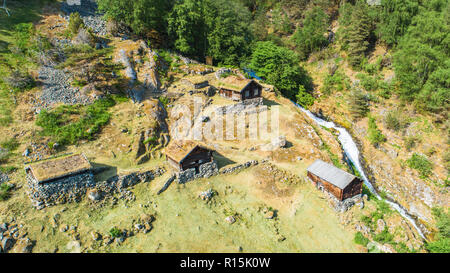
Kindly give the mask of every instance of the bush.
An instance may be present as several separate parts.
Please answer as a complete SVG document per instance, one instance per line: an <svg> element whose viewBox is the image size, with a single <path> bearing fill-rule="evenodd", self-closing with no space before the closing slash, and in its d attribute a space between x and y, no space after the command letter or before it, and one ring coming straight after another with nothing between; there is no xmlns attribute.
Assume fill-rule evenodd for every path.
<svg viewBox="0 0 450 273"><path fill-rule="evenodd" d="M374 241L385 244L386 243L391 243L394 237L394 235L390 233L387 226L385 226L384 230L381 232L377 234L373 237Z"/></svg>
<svg viewBox="0 0 450 273"><path fill-rule="evenodd" d="M376 78L362 73L359 73L355 76L360 80L360 84L365 90L370 92L375 90L378 89L378 82Z"/></svg>
<svg viewBox="0 0 450 273"><path fill-rule="evenodd" d="M369 239L364 236L361 232L357 232L354 237L354 241L355 243L363 246L366 247L369 242Z"/></svg>
<svg viewBox="0 0 450 273"><path fill-rule="evenodd" d="M297 103L307 109L310 106L314 104L314 98L310 93L306 92L303 86L301 86L299 91L297 95L296 94Z"/></svg>
<svg viewBox="0 0 450 273"><path fill-rule="evenodd" d="M447 211L441 208L433 208L432 211L433 215L436 220L436 226L438 230L436 241L428 243L426 245L427 250L434 253L450 253L450 213L447 208Z"/></svg>
<svg viewBox="0 0 450 273"><path fill-rule="evenodd" d="M401 119L398 111L389 111L386 115L384 119L384 122L386 126L386 128L394 131L398 131L401 129L406 127L406 122Z"/></svg>
<svg viewBox="0 0 450 273"><path fill-rule="evenodd" d="M17 69L13 71L12 71L10 75L10 76L5 79L6 83L12 88L16 90L21 91L27 90L32 88L35 86L35 82L31 75Z"/></svg>
<svg viewBox="0 0 450 273"><path fill-rule="evenodd" d="M77 35L80 29L85 27L84 23L78 12L76 12L70 14L68 29L70 35Z"/></svg>
<svg viewBox="0 0 450 273"><path fill-rule="evenodd" d="M359 119L357 118L362 118L366 116L369 111L369 102L368 98L362 91L358 89L354 89L350 95L349 102L349 109L353 117Z"/></svg>
<svg viewBox="0 0 450 273"><path fill-rule="evenodd" d="M432 172L432 163L428 160L426 156L415 153L414 153L411 158L406 161L409 167L415 169L419 172L421 177L424 178L428 177Z"/></svg>
<svg viewBox="0 0 450 273"><path fill-rule="evenodd" d="M419 139L415 136L412 136L405 138L405 148L409 151L416 146L416 143Z"/></svg>
<svg viewBox="0 0 450 273"><path fill-rule="evenodd" d="M0 201L2 201L7 200L10 196L10 192L11 188L8 184L4 183L0 185Z"/></svg>
<svg viewBox="0 0 450 273"><path fill-rule="evenodd" d="M369 117L368 130L368 138L372 145L377 146L382 143L386 141L386 139L384 135L382 134L381 130L378 129L375 118L371 117Z"/></svg>
<svg viewBox="0 0 450 273"><path fill-rule="evenodd" d="M121 230L116 227L114 227L109 230L109 235L114 238L117 238L122 237L123 233Z"/></svg>
<svg viewBox="0 0 450 273"><path fill-rule="evenodd" d="M348 80L348 79L341 71L337 71L333 74L329 74L325 77L324 82L324 84L322 88L322 92L326 95L330 95L333 91L342 91L347 88Z"/></svg>
<svg viewBox="0 0 450 273"><path fill-rule="evenodd" d="M0 143L0 147L9 151L13 151L17 149L19 147L20 143L14 138L11 139Z"/></svg>

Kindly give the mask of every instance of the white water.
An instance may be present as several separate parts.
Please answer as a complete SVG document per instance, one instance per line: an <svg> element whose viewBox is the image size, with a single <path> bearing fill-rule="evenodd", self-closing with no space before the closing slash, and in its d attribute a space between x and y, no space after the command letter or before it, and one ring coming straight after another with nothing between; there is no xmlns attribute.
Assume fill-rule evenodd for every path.
<svg viewBox="0 0 450 273"><path fill-rule="evenodd" d="M317 117L309 111L305 109L298 104L294 103L298 108L318 124L327 128L331 128L339 131L338 139L342 146L343 150L360 174L362 179L364 180L364 183L375 196L380 200L383 198L378 194L373 186L366 176L362 167L360 163L359 156L359 151L356 145L351 136L346 129L337 126L332 122L326 121L321 119ZM412 224L422 238L426 240L426 239L421 230L417 225L414 219L408 214L406 210L397 204L388 200L384 199L391 207L397 211L406 219Z"/></svg>

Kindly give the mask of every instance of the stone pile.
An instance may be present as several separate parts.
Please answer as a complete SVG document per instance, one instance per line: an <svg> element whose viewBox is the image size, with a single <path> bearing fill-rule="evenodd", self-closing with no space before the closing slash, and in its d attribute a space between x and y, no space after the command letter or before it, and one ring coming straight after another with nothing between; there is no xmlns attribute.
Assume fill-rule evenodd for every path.
<svg viewBox="0 0 450 273"><path fill-rule="evenodd" d="M80 5L74 4L70 5L69 1L64 1L61 5L61 11L67 15L62 16L69 22L70 14L73 13L78 12L84 23L86 27L91 29L96 35L103 36L107 35L106 24L105 20L103 19L103 15L99 13L97 9L97 5L95 1L85 0L80 0Z"/></svg>
<svg viewBox="0 0 450 273"><path fill-rule="evenodd" d="M27 233L21 224L16 224L14 220L9 223L0 223L0 253L12 252L15 253L31 253L32 249L35 243L27 237Z"/></svg>
<svg viewBox="0 0 450 273"><path fill-rule="evenodd" d="M81 93L79 88L72 87L70 83L71 75L68 71L58 69L53 66L47 66L43 65L39 70L38 78L42 84L42 92L40 98L40 106L44 108L51 108L54 104L61 103L73 105L74 104L84 104L84 105L92 103L92 98Z"/></svg>
<svg viewBox="0 0 450 273"><path fill-rule="evenodd" d="M9 181L9 177L6 173L2 173L0 170L0 186L3 182L4 183Z"/></svg>

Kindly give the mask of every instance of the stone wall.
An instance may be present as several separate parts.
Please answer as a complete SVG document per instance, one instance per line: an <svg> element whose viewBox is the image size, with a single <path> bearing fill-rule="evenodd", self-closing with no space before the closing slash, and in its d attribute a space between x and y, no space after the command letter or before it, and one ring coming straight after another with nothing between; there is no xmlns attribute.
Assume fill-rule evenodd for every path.
<svg viewBox="0 0 450 273"><path fill-rule="evenodd" d="M197 174L194 168L185 170L186 171L179 172L177 175L177 180L179 184L183 184L192 180L198 179L201 178L208 178L219 173L217 163L214 161L200 165L199 167L199 171Z"/></svg>
<svg viewBox="0 0 450 273"><path fill-rule="evenodd" d="M249 161L245 163L234 166L229 168L225 168L220 170L220 174L227 174L232 173L248 168L252 166L258 165L260 163L256 160L252 160L254 161Z"/></svg>
<svg viewBox="0 0 450 273"><path fill-rule="evenodd" d="M263 106L263 99L263 97L256 98L245 100L235 104L218 107L216 110L220 113L226 114L233 113L243 113L241 112L250 113L256 113L264 111L267 111L267 106Z"/></svg>
<svg viewBox="0 0 450 273"><path fill-rule="evenodd" d="M84 173L67 177L56 181L40 184L29 175L27 175L27 182L30 190L28 194L33 206L39 209L57 204L60 204L70 202L78 202L82 196L86 194L86 189L95 186L94 176L92 172Z"/></svg>
<svg viewBox="0 0 450 273"><path fill-rule="evenodd" d="M86 195L88 189L97 191L100 197L110 194L119 193L127 193L126 188L136 185L136 184L148 182L165 173L165 169L161 168L156 168L158 169L142 172L135 172L130 174L119 176L117 175L110 178L105 181L97 182L94 181L94 174L89 172L65 178L52 182L41 184L37 183L32 177L28 175L27 178L28 185L30 190L28 194L33 206L39 209L58 204L61 204L71 202L79 202L82 197Z"/></svg>

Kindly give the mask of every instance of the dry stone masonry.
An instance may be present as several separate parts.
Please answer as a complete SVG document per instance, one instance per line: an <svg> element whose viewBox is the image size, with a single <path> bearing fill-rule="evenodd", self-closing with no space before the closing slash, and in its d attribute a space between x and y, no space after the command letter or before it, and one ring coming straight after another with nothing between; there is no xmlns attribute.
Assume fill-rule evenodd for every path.
<svg viewBox="0 0 450 273"><path fill-rule="evenodd" d="M88 196L91 200L96 201L107 195L117 193L121 194L121 199L134 200L134 195L125 189L139 183L148 182L165 173L165 169L161 168L156 168L158 169L142 172L135 172L127 175L119 176L114 176L105 181L99 182L95 182L93 172L88 172L64 178L53 182L43 183L38 183L28 174L27 179L29 190L28 194L33 206L38 209L42 209L53 205L71 202L79 202L88 192Z"/></svg>

